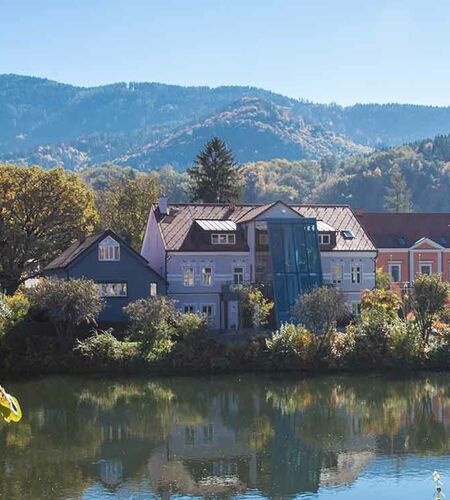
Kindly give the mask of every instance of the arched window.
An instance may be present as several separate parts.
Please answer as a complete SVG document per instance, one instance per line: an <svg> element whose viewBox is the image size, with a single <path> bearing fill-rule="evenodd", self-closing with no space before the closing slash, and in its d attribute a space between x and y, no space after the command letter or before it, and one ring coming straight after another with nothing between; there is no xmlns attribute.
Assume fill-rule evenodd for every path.
<svg viewBox="0 0 450 500"><path fill-rule="evenodd" d="M108 236L98 244L98 257L99 261L120 261L120 244L116 241L110 236Z"/></svg>

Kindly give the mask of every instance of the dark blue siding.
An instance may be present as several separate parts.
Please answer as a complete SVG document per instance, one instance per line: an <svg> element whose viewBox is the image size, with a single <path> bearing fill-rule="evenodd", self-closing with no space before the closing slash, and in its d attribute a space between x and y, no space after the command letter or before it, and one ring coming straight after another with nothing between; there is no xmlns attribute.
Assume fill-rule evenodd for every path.
<svg viewBox="0 0 450 500"><path fill-rule="evenodd" d="M120 261L98 261L98 243L94 243L91 248L87 250L66 269L46 272L46 276L52 276L64 279L77 278L83 278L92 280L96 282L127 282L127 297L117 297L105 298L105 306L99 318L100 321L108 322L125 321L129 318L123 312L123 307L140 298L150 297L150 282L156 282L158 286L158 295L162 295L166 292L164 280L133 252L122 243L120 245Z"/></svg>

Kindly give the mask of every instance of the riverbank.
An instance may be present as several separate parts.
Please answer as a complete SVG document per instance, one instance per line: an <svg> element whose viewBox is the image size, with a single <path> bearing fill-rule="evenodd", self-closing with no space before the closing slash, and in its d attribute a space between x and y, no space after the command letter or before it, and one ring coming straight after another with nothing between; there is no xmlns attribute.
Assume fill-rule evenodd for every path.
<svg viewBox="0 0 450 500"><path fill-rule="evenodd" d="M2 377L14 378L53 374L132 374L167 375L219 374L251 372L266 373L288 372L317 373L354 373L388 371L423 371L450 370L450 337L434 336L426 346L419 339L400 342L396 336L388 337L378 334L373 337L360 337L356 331L338 332L322 337L315 336L300 327L286 325L276 334L270 338L258 336L236 344L225 344L205 336L187 340L181 339L173 343L170 350L156 353L144 342L120 340L110 331L80 332L81 340L44 334L45 326L41 324L38 331L35 325L26 322L0 339L0 373Z"/></svg>

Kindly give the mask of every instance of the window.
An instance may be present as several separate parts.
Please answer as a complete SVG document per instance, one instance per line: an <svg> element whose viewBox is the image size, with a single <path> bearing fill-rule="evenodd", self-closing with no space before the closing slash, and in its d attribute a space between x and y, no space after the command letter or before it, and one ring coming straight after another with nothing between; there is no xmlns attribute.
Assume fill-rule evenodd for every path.
<svg viewBox="0 0 450 500"><path fill-rule="evenodd" d="M120 244L111 237L109 236L99 243L98 248L98 257L99 261L120 261Z"/></svg>
<svg viewBox="0 0 450 500"><path fill-rule="evenodd" d="M352 265L351 272L351 281L353 284L357 284L361 283L361 267L358 265Z"/></svg>
<svg viewBox="0 0 450 500"><path fill-rule="evenodd" d="M350 230L344 230L341 232L343 237L347 240L348 239L354 239L355 237L352 231Z"/></svg>
<svg viewBox="0 0 450 500"><path fill-rule="evenodd" d="M184 268L183 273L183 282L186 287L194 286L194 269L192 266L188 266Z"/></svg>
<svg viewBox="0 0 450 500"><path fill-rule="evenodd" d="M152 297L157 296L157 283L151 282L150 285L150 289L149 287L150 292L150 296Z"/></svg>
<svg viewBox="0 0 450 500"><path fill-rule="evenodd" d="M419 265L419 273L424 274L431 275L432 273L432 263L428 263L420 262Z"/></svg>
<svg viewBox="0 0 450 500"><path fill-rule="evenodd" d="M342 283L343 274L343 270L342 265L338 264L335 264L333 267L332 276L332 280L334 284L338 284Z"/></svg>
<svg viewBox="0 0 450 500"><path fill-rule="evenodd" d="M234 233L228 234L219 234L215 233L211 235L211 244L232 245L236 243L236 236Z"/></svg>
<svg viewBox="0 0 450 500"><path fill-rule="evenodd" d="M201 313L207 317L208 321L210 321L213 319L214 315L214 306L211 304L205 304L201 306Z"/></svg>
<svg viewBox="0 0 450 500"><path fill-rule="evenodd" d="M212 284L212 268L210 267L203 267L202 270L202 285L207 286L211 286Z"/></svg>
<svg viewBox="0 0 450 500"><path fill-rule="evenodd" d="M401 281L401 264L397 263L389 263L389 272L391 279L391 281L397 283Z"/></svg>
<svg viewBox="0 0 450 500"><path fill-rule="evenodd" d="M330 235L328 234L319 234L318 236L320 245L330 245L331 241Z"/></svg>
<svg viewBox="0 0 450 500"><path fill-rule="evenodd" d="M361 312L361 303L357 302L353 302L352 305L352 314L355 316L360 316Z"/></svg>
<svg viewBox="0 0 450 500"><path fill-rule="evenodd" d="M127 283L123 282L119 282L117 283L98 283L99 295L101 297L127 297Z"/></svg>
<svg viewBox="0 0 450 500"><path fill-rule="evenodd" d="M184 314L195 314L196 306L192 304L185 304L184 307Z"/></svg>
<svg viewBox="0 0 450 500"><path fill-rule="evenodd" d="M234 267L233 274L233 283L236 285L243 284L244 282L244 268L240 266L238 267Z"/></svg>

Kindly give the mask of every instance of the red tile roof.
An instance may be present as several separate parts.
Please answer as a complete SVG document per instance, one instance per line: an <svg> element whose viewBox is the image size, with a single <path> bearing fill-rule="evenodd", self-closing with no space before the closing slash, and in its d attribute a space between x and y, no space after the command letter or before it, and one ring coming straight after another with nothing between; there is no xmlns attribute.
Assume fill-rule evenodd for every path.
<svg viewBox="0 0 450 500"><path fill-rule="evenodd" d="M356 213L359 220L377 247L378 248L408 248L412 246L419 240L424 237L434 241L443 247L450 248L450 213L405 213L369 212L357 211Z"/></svg>
<svg viewBox="0 0 450 500"><path fill-rule="evenodd" d="M167 251L178 251L187 250L186 245L189 241L188 235L194 222L199 219L216 220L229 220L238 223L251 220L264 212L272 205L242 204L233 205L227 204L169 204L169 215L161 215L156 205L154 207L156 218L159 223L165 246ZM361 226L350 207L346 205L287 205L303 216L316 218L325 222L337 230L337 243L333 251L374 251L375 247ZM355 237L351 239L345 239L340 232L345 230L351 230ZM233 249L227 247L222 250L246 250L246 246L241 249L234 246ZM190 243L188 250L192 250Z"/></svg>

